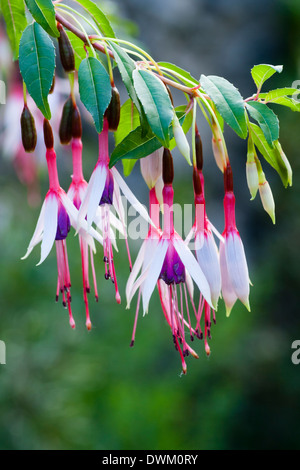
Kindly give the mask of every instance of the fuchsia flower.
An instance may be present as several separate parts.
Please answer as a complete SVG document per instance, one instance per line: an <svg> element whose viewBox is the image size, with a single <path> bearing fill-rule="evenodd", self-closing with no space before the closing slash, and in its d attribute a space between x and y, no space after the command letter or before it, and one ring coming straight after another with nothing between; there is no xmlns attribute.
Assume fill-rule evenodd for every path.
<svg viewBox="0 0 300 470"><path fill-rule="evenodd" d="M174 229L173 216L173 199L174 193L172 185L173 179L173 163L171 153L165 148L163 159L163 174L164 186L163 190L164 210L164 225L162 233L159 229L150 229L148 236L142 246L128 281L126 290L128 307L135 292L139 289L135 327L141 298L142 300L144 314L148 312L148 308L151 297L157 282L164 314L171 328L175 346L179 350L182 361L183 373L187 372L184 356L191 353L197 357L196 353L188 346L185 336L185 326L188 325L192 337L196 332L191 326L188 304L188 294L193 306L196 317L197 316L192 297L191 277L198 286L204 298L210 306L212 305L209 285L198 263L184 242ZM151 215L158 225L159 206L155 194L155 189L150 190L150 207ZM184 319L183 310L185 304L187 309L188 321ZM137 277L141 269L141 276ZM152 203L155 202L153 210Z"/></svg>
<svg viewBox="0 0 300 470"><path fill-rule="evenodd" d="M108 133L109 129L108 122L104 117L103 130L99 136L99 157L91 177L80 208L78 217L79 227L83 224L86 217L89 228L93 222L97 222L103 232L103 244L105 267L105 279L111 279L115 286L116 297L117 303L121 302L116 275L113 254L113 242L111 229L114 224L112 222L112 215L110 211L110 206L113 206L125 231L124 211L121 199L120 189L132 205L146 220L150 221L148 214L144 207L140 204L118 172L116 168L109 169ZM125 238L130 266L131 267L130 255L126 236ZM99 206L100 208L100 218L99 215Z"/></svg>
<svg viewBox="0 0 300 470"><path fill-rule="evenodd" d="M70 326L75 329L75 322L72 314L71 303L71 292L70 294L71 283L67 251L66 238L70 230L70 225L77 229L77 220L78 212L64 191L60 186L58 177L56 159L56 154L53 147L53 136L51 127L48 121L44 120L44 132L46 148L46 155L49 177L49 190L45 198L35 230L25 255L22 259L27 258L35 246L41 242L41 256L38 266L47 258L55 241L57 257L58 276L56 298L58 302L59 293L62 293L63 305L68 307ZM99 235L93 230L93 236L100 241Z"/></svg>
<svg viewBox="0 0 300 470"><path fill-rule="evenodd" d="M88 185L83 176L82 167L82 152L81 129L81 121L79 112L77 108L74 108L73 117L73 128L72 151L73 167L72 182L67 194L78 211L80 207L86 190ZM94 241L91 235L90 235L81 228L79 231L79 241L81 256L83 284L83 292L86 314L86 326L89 331L92 327L90 317L88 299L87 294L90 293L89 270L89 262L91 265L94 289L96 301L98 302L98 293L96 276L94 264L94 254L96 251ZM74 121L76 121L77 126L74 126Z"/></svg>
<svg viewBox="0 0 300 470"><path fill-rule="evenodd" d="M229 162L224 173L225 189L224 205L225 215L225 229L223 233L224 243L220 242L220 261L222 281L222 293L226 307L226 313L229 317L232 308L238 298L250 311L249 296L249 276L246 258L243 245L238 231L236 227L235 216L235 197L233 191L233 185L232 172Z"/></svg>

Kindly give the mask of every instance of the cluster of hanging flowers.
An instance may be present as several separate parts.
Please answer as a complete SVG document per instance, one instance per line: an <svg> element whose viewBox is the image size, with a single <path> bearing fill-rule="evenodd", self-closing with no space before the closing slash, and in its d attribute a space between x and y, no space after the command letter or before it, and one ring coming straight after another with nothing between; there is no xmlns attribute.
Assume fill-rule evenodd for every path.
<svg viewBox="0 0 300 470"><path fill-rule="evenodd" d="M72 311L71 280L67 248L67 239L71 230L78 236L82 270L83 301L87 330L93 328L88 298L92 288L101 311L101 297L97 292L96 265L101 258L105 279L113 284L116 303L121 304L122 288L116 273L117 234L121 234L128 256L130 272L125 291L127 308L134 307L133 331L130 346L135 344L138 319L141 310L144 315L151 311L151 297L157 289L163 316L181 360L183 373L187 371L186 358L190 355L198 359L193 343L195 339L203 340L205 353L209 357L212 323L216 323L216 313L220 297L224 300L227 317L238 299L250 310L249 296L250 284L246 258L242 241L236 225L234 185L231 166L218 117L213 102L206 104L212 115L212 150L217 164L224 176L224 230L221 235L210 222L206 209L205 185L202 142L196 123L197 87L180 86L183 92L189 92L189 103L182 113L176 113L172 107L168 117L171 131L178 149L191 165L191 178L194 196L194 222L186 239L182 239L174 226L174 169L172 153L166 145L151 147L151 153L140 159L141 173L149 190L149 212L137 199L111 161L109 150L109 133L118 131L120 119L120 96L113 79L112 68L109 67L110 88L109 100L105 106L97 96L99 154L89 181L85 180L83 172L81 116L76 101L74 86L75 57L70 41L62 26L58 22L60 58L63 68L70 76L70 94L63 107L59 129L54 133L48 119L44 118L42 124L49 181L49 188L42 206L35 230L24 258L28 257L36 245L41 244L40 264L44 262L55 244L57 267L56 301L61 300L68 313L70 326L75 329L75 321ZM144 69L144 63L136 63L137 68L133 72L133 82L139 91L139 100L129 86L132 112L128 119L134 120L134 102L137 107L147 106L147 87L149 79L156 93L161 93L161 101L157 100L157 108L166 106L166 115L172 95L166 84ZM253 198L258 190L265 208L274 221L274 200L255 151L253 140L250 135L247 164L247 182ZM129 202L148 224L148 233L142 243L135 262L131 261L123 197ZM61 144L71 147L73 169L69 189L65 192L59 181L54 141L59 137ZM24 87L24 106L21 118L22 143L26 152L33 152L36 146L37 136L34 117L29 108ZM190 156L191 151L180 118L192 115L192 164ZM98 81L104 69L95 58L85 59ZM168 141L165 131L154 118L153 127L164 142ZM280 146L279 152L291 178L291 170ZM121 51L111 44L116 56ZM133 66L128 57L125 67ZM142 113L143 120L150 117ZM104 47L107 57L109 51ZM102 116L99 110L103 106Z"/></svg>

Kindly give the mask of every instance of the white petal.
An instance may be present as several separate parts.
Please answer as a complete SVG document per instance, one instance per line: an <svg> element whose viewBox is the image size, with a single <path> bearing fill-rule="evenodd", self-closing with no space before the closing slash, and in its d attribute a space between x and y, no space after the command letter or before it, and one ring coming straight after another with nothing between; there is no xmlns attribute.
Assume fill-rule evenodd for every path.
<svg viewBox="0 0 300 470"><path fill-rule="evenodd" d="M249 274L243 244L239 235L235 232L231 232L226 238L225 245L225 252L228 271L230 278L232 286L238 298L248 307L249 301Z"/></svg>
<svg viewBox="0 0 300 470"><path fill-rule="evenodd" d="M143 243L140 249L137 257L135 262L133 266L126 285L126 295L127 303L131 304L128 300L134 283L143 264L145 250L147 245L147 238Z"/></svg>
<svg viewBox="0 0 300 470"><path fill-rule="evenodd" d="M82 225L84 219L87 215L88 225L91 226L96 209L99 205L104 188L107 174L106 168L102 165L98 164L95 168L93 172L91 177L79 210L78 219L79 225Z"/></svg>
<svg viewBox="0 0 300 470"><path fill-rule="evenodd" d="M125 219L125 213L121 197L120 189L116 181L114 181L114 186L113 201L113 205L121 222L124 226L126 226Z"/></svg>
<svg viewBox="0 0 300 470"><path fill-rule="evenodd" d="M191 252L181 239L175 237L174 242L174 246L179 256L185 267L197 285L203 296L209 305L213 308L211 297L210 288L205 276L202 271L197 261Z"/></svg>
<svg viewBox="0 0 300 470"><path fill-rule="evenodd" d="M150 299L154 289L159 277L167 251L169 242L166 240L161 240L158 244L157 248L156 248L155 252L152 252L152 261L150 265L147 277L143 285L143 305L144 315L148 311L148 307Z"/></svg>
<svg viewBox="0 0 300 470"><path fill-rule="evenodd" d="M79 214L78 210L76 208L73 203L63 190L59 193L59 196L62 204L67 212L68 215L70 219L71 224L76 230L77 228L78 214Z"/></svg>
<svg viewBox="0 0 300 470"><path fill-rule="evenodd" d="M43 238L41 246L41 256L40 260L38 264L39 265L44 261L50 252L56 237L58 216L58 199L55 195L51 195L46 198L45 212L44 219L45 219L44 224L44 229Z"/></svg>
<svg viewBox="0 0 300 470"><path fill-rule="evenodd" d="M221 242L219 251L220 259L220 265L222 284L222 295L225 303L226 309L226 315L229 316L232 308L237 300L237 296L233 288L228 271L225 250L225 244Z"/></svg>
<svg viewBox="0 0 300 470"><path fill-rule="evenodd" d="M196 254L198 262L209 284L211 292L212 302L216 309L218 301L220 296L221 288L221 274L219 262L219 257L217 247L214 240L213 236L211 232L207 231L204 237L204 242L201 249L197 249L196 245Z"/></svg>
<svg viewBox="0 0 300 470"><path fill-rule="evenodd" d="M95 177L93 182L89 200L88 208L87 213L87 222L89 227L92 225L95 214L103 193L105 185L107 174L107 170L103 165L99 165L95 170Z"/></svg>
<svg viewBox="0 0 300 470"><path fill-rule="evenodd" d="M46 201L44 201L41 210L37 223L35 230L26 252L25 256L21 258L22 260L27 258L35 246L41 241L44 228L44 221L45 207Z"/></svg>
<svg viewBox="0 0 300 470"><path fill-rule="evenodd" d="M154 226L153 222L150 218L148 213L144 206L139 202L121 176L115 167L113 167L111 171L113 172L114 177L123 193L127 199L137 212L150 224Z"/></svg>

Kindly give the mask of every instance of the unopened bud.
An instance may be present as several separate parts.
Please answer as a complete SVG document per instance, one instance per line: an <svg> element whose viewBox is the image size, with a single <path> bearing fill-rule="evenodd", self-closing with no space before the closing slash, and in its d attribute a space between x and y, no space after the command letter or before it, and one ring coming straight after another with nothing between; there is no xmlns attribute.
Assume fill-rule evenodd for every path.
<svg viewBox="0 0 300 470"><path fill-rule="evenodd" d="M76 105L73 109L72 118L72 137L75 138L81 138L82 135L82 131L81 118L79 110L77 106Z"/></svg>
<svg viewBox="0 0 300 470"><path fill-rule="evenodd" d="M66 33L61 24L57 23L59 24L57 26L60 33L60 35L58 39L59 50L61 63L64 69L67 73L72 72L75 70L75 60L74 51L70 41L67 34Z"/></svg>
<svg viewBox="0 0 300 470"><path fill-rule="evenodd" d="M288 175L287 181L287 185L292 186L292 178L293 174L292 173L292 169L290 164L278 140L275 143L275 147L277 151L279 151L281 158L286 168L287 172L287 177Z"/></svg>
<svg viewBox="0 0 300 470"><path fill-rule="evenodd" d="M273 196L272 191L269 184L265 178L264 182L260 182L259 185L259 191L262 203L263 206L265 210L270 216L272 220L273 224L275 224L275 204Z"/></svg>
<svg viewBox="0 0 300 470"><path fill-rule="evenodd" d="M185 134L175 113L174 114L174 115L172 123L173 132L176 143L178 148L180 152L184 157L188 163L190 165L191 165L190 154L190 147Z"/></svg>
<svg viewBox="0 0 300 470"><path fill-rule="evenodd" d="M251 195L251 200L253 200L256 196L258 190L259 184L259 179L256 161L257 159L254 144L251 137L249 135L248 144L247 156L246 171L246 175L248 187Z"/></svg>
<svg viewBox="0 0 300 470"><path fill-rule="evenodd" d="M21 116L21 129L22 143L24 148L26 152L33 152L35 149L37 141L37 136L35 124L33 116L27 106L25 104Z"/></svg>
<svg viewBox="0 0 300 470"><path fill-rule="evenodd" d="M158 179L162 173L162 166L163 148L161 148L144 158L140 159L140 166L142 175L149 189L151 189L155 186Z"/></svg>
<svg viewBox="0 0 300 470"><path fill-rule="evenodd" d="M259 186L259 182L257 168L255 161L248 162L247 160L246 167L246 175L248 187L251 195L251 200L253 200L256 196Z"/></svg>
<svg viewBox="0 0 300 470"><path fill-rule="evenodd" d="M109 127L109 130L115 132L117 129L119 124L120 118L120 95L116 86L112 87L112 95L110 103L105 113L105 117L107 118Z"/></svg>
<svg viewBox="0 0 300 470"><path fill-rule="evenodd" d="M213 124L214 133L212 139L212 148L215 160L218 167L222 172L223 173L226 166L226 158L222 140L218 129L216 125L217 124Z"/></svg>
<svg viewBox="0 0 300 470"><path fill-rule="evenodd" d="M171 153L169 149L165 148L164 147L163 158L163 181L165 185L170 185L173 183L174 175L173 158Z"/></svg>
<svg viewBox="0 0 300 470"><path fill-rule="evenodd" d="M64 105L60 124L59 131L59 135L61 144L65 145L69 144L72 138L72 119L74 107L73 101L71 97L71 95L67 100Z"/></svg>
<svg viewBox="0 0 300 470"><path fill-rule="evenodd" d="M52 128L48 120L46 119L44 119L43 129L44 133L44 139L45 145L48 150L53 148L54 144L54 140L53 135Z"/></svg>

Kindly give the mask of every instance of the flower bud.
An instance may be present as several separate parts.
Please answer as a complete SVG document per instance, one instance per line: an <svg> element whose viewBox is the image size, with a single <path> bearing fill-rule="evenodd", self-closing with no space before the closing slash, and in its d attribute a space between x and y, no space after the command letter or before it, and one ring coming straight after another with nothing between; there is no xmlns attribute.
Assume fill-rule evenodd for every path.
<svg viewBox="0 0 300 470"><path fill-rule="evenodd" d="M117 88L115 86L113 87L112 88L112 95L110 103L105 113L105 117L107 118L109 126L109 130L115 132L117 129L119 124L120 118L120 96Z"/></svg>
<svg viewBox="0 0 300 470"><path fill-rule="evenodd" d="M61 24L57 23L59 24L57 26L60 33L60 35L58 39L59 50L61 63L64 69L67 73L69 72L73 72L75 69L75 60L74 51L70 41L67 34L66 33Z"/></svg>
<svg viewBox="0 0 300 470"><path fill-rule="evenodd" d="M269 184L265 178L264 181L259 183L259 191L262 203L263 206L265 210L270 216L273 222L274 225L275 223L275 204L272 192Z"/></svg>
<svg viewBox="0 0 300 470"><path fill-rule="evenodd" d="M54 145L54 140L53 135L52 128L48 120L46 119L44 119L43 129L44 133L44 139L45 145L48 150L52 149Z"/></svg>
<svg viewBox="0 0 300 470"><path fill-rule="evenodd" d="M162 173L162 166L163 148L161 148L144 158L140 159L140 166L142 175L149 189L151 189L155 186L158 179Z"/></svg>
<svg viewBox="0 0 300 470"><path fill-rule="evenodd" d="M292 173L292 169L290 164L278 140L275 143L275 147L279 152L282 160L287 170L288 179L287 180L287 184L290 186L292 186L292 178L293 174Z"/></svg>
<svg viewBox="0 0 300 470"><path fill-rule="evenodd" d="M188 163L190 165L191 165L190 154L190 147L185 134L183 130L175 113L174 114L174 115L172 123L173 132L176 143L178 148L180 152L184 157Z"/></svg>
<svg viewBox="0 0 300 470"><path fill-rule="evenodd" d="M33 152L35 149L37 141L37 136L35 124L33 116L25 103L21 116L21 129L22 143L24 148L26 152Z"/></svg>
<svg viewBox="0 0 300 470"><path fill-rule="evenodd" d="M74 107L73 101L71 97L71 95L67 100L64 105L60 124L59 131L59 135L61 144L65 145L69 144L72 138L72 119Z"/></svg>
<svg viewBox="0 0 300 470"><path fill-rule="evenodd" d="M214 133L212 139L212 148L215 160L217 165L222 172L223 173L226 166L226 158L223 146L222 140L220 136L219 131L216 125L217 124L213 124Z"/></svg>
<svg viewBox="0 0 300 470"><path fill-rule="evenodd" d="M255 161L252 161L248 162L247 160L246 167L246 175L248 187L251 195L251 200L253 200L256 196L259 186L259 182L257 168Z"/></svg>
<svg viewBox="0 0 300 470"><path fill-rule="evenodd" d="M248 187L251 195L251 199L252 201L255 197L257 193L259 185L259 179L256 161L258 159L256 155L254 144L252 139L249 135L248 144L247 156L246 171L246 175Z"/></svg>

